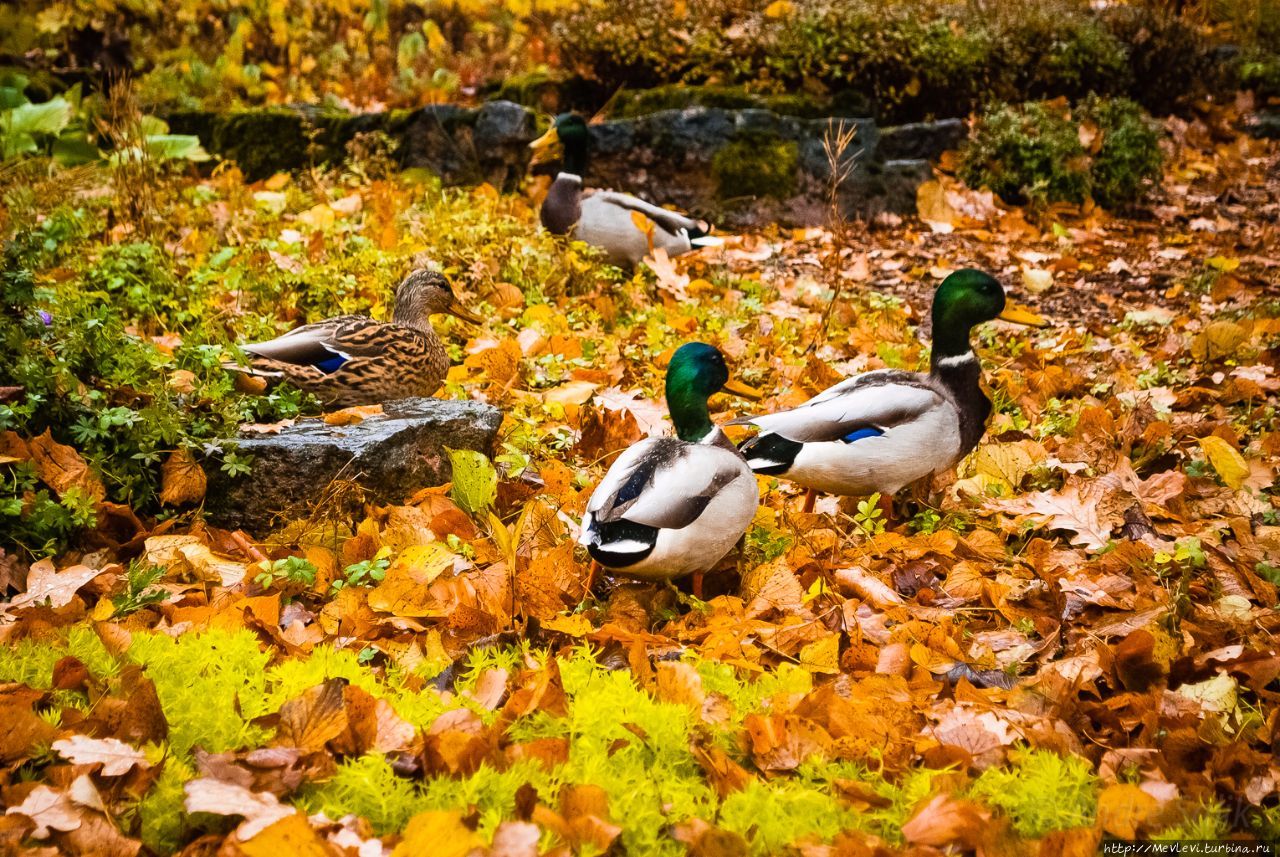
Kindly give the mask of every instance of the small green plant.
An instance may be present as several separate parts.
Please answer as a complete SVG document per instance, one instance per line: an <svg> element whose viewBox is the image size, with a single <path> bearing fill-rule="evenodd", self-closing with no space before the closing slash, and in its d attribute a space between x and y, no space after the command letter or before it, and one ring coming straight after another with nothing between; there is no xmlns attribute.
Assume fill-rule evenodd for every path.
<svg viewBox="0 0 1280 857"><path fill-rule="evenodd" d="M342 577L333 581L331 585L331 591L335 593L341 589L353 586L369 586L381 581L390 565L390 561L388 557L380 555L371 559L365 560L348 566L344 569Z"/></svg>
<svg viewBox="0 0 1280 857"><path fill-rule="evenodd" d="M858 502L853 519L856 526L866 535L873 536L885 532L885 523L883 510L878 505L881 499L880 493L875 493Z"/></svg>
<svg viewBox="0 0 1280 857"><path fill-rule="evenodd" d="M163 589L155 588L154 584L164 575L164 568L136 561L131 563L127 571L125 591L111 598L115 611L114 615L118 617L126 616L154 603L164 600L167 594Z"/></svg>
<svg viewBox="0 0 1280 857"><path fill-rule="evenodd" d="M303 557L291 556L272 561L266 569L254 577L254 583L265 589L271 588L282 582L295 586L311 587L315 582L318 571L315 565Z"/></svg>
<svg viewBox="0 0 1280 857"><path fill-rule="evenodd" d="M923 507L908 523L909 532L920 534L930 534L936 532L942 523L942 517L937 510Z"/></svg>
<svg viewBox="0 0 1280 857"><path fill-rule="evenodd" d="M1043 203L1062 201L1081 203L1089 196L1108 208L1136 201L1151 181L1159 178L1161 165L1158 133L1136 103L1123 98L1111 99L1091 95L1074 109L1060 103L1001 104L988 109L975 126L962 157L959 175L971 187L988 187L1007 201Z"/></svg>

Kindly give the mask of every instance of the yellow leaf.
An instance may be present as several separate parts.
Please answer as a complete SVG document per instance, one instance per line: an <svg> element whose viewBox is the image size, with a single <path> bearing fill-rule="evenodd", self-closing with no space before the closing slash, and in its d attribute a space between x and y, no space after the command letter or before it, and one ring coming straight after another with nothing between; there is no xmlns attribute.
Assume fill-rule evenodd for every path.
<svg viewBox="0 0 1280 857"><path fill-rule="evenodd" d="M1227 273L1234 271L1240 266L1240 260L1237 258L1218 255L1206 259L1206 264L1211 267L1219 271Z"/></svg>
<svg viewBox="0 0 1280 857"><path fill-rule="evenodd" d="M392 851L392 857L410 857L428 854L438 857L465 857L472 849L482 847L483 843L479 836L463 824L459 813L443 811L425 811L411 818L403 833L403 838Z"/></svg>
<svg viewBox="0 0 1280 857"><path fill-rule="evenodd" d="M327 413L322 418L327 425L344 426L358 424L370 417L380 415L384 413L381 403L373 405L358 405Z"/></svg>
<svg viewBox="0 0 1280 857"><path fill-rule="evenodd" d="M556 631L574 637L582 637L594 630L590 621L584 614L566 614L562 613L542 622L541 625L544 630Z"/></svg>
<svg viewBox="0 0 1280 857"><path fill-rule="evenodd" d="M1122 839L1131 840L1136 838L1138 828L1157 810L1159 805L1155 798L1143 791L1139 786L1129 783L1116 783L1106 787L1099 796L1098 809L1098 822L1105 832Z"/></svg>
<svg viewBox="0 0 1280 857"><path fill-rule="evenodd" d="M794 10L794 4L788 0L775 0L766 7L765 12L766 17L771 18L781 18L790 15Z"/></svg>
<svg viewBox="0 0 1280 857"><path fill-rule="evenodd" d="M1216 321L1207 325L1203 331L1193 338L1191 345L1192 357L1199 361L1212 361L1233 356L1250 338L1250 331L1240 324L1230 321Z"/></svg>
<svg viewBox="0 0 1280 857"><path fill-rule="evenodd" d="M808 672L833 675L840 673L839 662L839 634L833 634L808 644L802 647L799 654L800 666Z"/></svg>
<svg viewBox="0 0 1280 857"><path fill-rule="evenodd" d="M1247 462L1240 453L1225 440L1214 434L1198 440L1209 462L1225 484L1234 490L1240 489L1250 472Z"/></svg>
<svg viewBox="0 0 1280 857"><path fill-rule="evenodd" d="M945 190L938 181L926 181L917 188L917 210L919 218L927 224L934 233L951 233L959 216L947 200Z"/></svg>

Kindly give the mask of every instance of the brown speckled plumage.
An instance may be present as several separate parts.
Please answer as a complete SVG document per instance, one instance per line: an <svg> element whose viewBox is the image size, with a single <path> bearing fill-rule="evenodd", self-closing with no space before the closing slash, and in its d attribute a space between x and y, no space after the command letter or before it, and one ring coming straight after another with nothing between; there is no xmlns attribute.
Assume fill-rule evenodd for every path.
<svg viewBox="0 0 1280 857"><path fill-rule="evenodd" d="M229 368L262 378L270 385L284 381L314 395L328 407L338 408L380 403L408 397L429 396L437 392L450 366L447 350L430 324L430 314L448 312L473 321L456 302L446 278L435 272L415 271L397 287L395 311L391 322L379 322L364 316L343 316L300 327L276 339L242 346L250 360L247 367L232 364Z"/></svg>

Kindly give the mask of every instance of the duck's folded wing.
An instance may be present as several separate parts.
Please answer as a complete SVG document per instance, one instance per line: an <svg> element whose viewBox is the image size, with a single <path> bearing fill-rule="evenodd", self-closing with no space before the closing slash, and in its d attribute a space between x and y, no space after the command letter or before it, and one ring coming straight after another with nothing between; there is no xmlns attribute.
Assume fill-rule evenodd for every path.
<svg viewBox="0 0 1280 857"><path fill-rule="evenodd" d="M587 509L598 522L605 523L623 519L648 526L669 529L682 529L697 520L716 493L735 479L744 476L741 461L722 448L686 443L668 438L654 438L632 447L620 456L592 495Z"/></svg>
<svg viewBox="0 0 1280 857"><path fill-rule="evenodd" d="M376 353L375 331L378 325L370 319L357 316L350 316L302 326L272 340L242 345L242 350L253 356L298 365L322 366L337 359L346 360L356 355Z"/></svg>
<svg viewBox="0 0 1280 857"><path fill-rule="evenodd" d="M931 410L946 405L947 401L941 393L926 383L912 383L907 380L871 379L873 383L866 383L861 376L829 389L794 409L733 421L754 424L764 432L771 432L793 441L803 443L839 440L863 429L873 429L880 432L919 418Z"/></svg>
<svg viewBox="0 0 1280 857"><path fill-rule="evenodd" d="M710 230L709 224L678 212L669 210L645 201L632 195L609 191L597 191L589 196L588 200L597 204L607 204L624 210L629 218L631 212L638 212L653 221L660 229L674 235L683 232L690 238L705 236Z"/></svg>

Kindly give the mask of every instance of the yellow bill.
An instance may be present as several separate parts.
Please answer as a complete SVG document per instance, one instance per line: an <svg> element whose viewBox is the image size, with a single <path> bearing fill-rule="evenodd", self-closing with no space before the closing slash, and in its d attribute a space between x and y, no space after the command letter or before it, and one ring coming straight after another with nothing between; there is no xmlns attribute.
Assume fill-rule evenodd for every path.
<svg viewBox="0 0 1280 857"><path fill-rule="evenodd" d="M1013 304L1007 304L1005 309L998 317L999 319L1017 324L1039 327L1047 326L1047 320L1035 313L1023 307Z"/></svg>
<svg viewBox="0 0 1280 857"><path fill-rule="evenodd" d="M529 148L540 151L556 144L560 141L556 127L552 125L547 132L529 144Z"/></svg>

